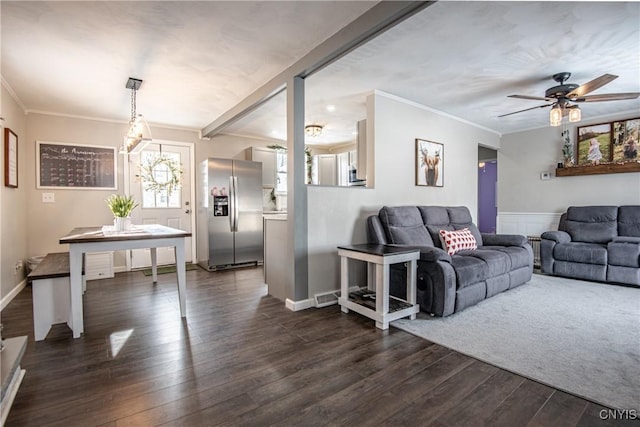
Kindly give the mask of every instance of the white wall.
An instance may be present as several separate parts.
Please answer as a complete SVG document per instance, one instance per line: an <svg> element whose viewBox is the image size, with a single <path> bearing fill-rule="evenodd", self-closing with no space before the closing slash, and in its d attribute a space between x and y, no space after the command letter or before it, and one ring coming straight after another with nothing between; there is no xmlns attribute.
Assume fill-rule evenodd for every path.
<svg viewBox="0 0 640 427"><path fill-rule="evenodd" d="M25 269L15 270L16 263L27 258L27 235L30 224L27 219L28 171L28 154L26 148L28 141L26 133L26 115L2 84L1 91L1 115L5 119L0 130L0 138L2 142L2 149L0 149L0 164L3 171L1 175L0 194L0 299L4 298L25 279ZM4 187L4 127L11 129L18 137L18 188Z"/></svg>
<svg viewBox="0 0 640 427"><path fill-rule="evenodd" d="M565 177L555 177L556 164L562 160L562 141L559 128L546 127L539 129L504 135L498 155L498 205L499 215L510 212L531 213L562 213L570 205L607 205L640 204L640 173L607 174ZM580 122L580 126L633 117L629 116L600 118L596 120ZM545 171L552 173L552 179L544 181L540 179L540 174ZM576 126L569 126L572 141L576 141Z"/></svg>
<svg viewBox="0 0 640 427"><path fill-rule="evenodd" d="M375 162L375 188L337 187L322 187L308 186L308 215L309 295L339 288L339 262L336 247L341 245L366 242L366 217L376 213L383 205L463 205L468 207L475 219L477 208L477 156L479 144L497 149L500 145L499 135L395 97L378 92L367 99L368 121L368 138L373 138ZM444 144L444 188L415 187L415 138L426 139Z"/></svg>

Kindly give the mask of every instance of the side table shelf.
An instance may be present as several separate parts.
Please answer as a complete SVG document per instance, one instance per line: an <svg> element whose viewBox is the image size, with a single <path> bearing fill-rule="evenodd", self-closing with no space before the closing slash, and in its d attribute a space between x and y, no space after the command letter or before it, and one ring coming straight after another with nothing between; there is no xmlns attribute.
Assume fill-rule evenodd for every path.
<svg viewBox="0 0 640 427"><path fill-rule="evenodd" d="M375 311L376 307L376 294L374 291L370 291L366 289L363 289L349 293L349 300L355 303ZM408 302L392 296L389 296L389 313L390 313L414 307Z"/></svg>
<svg viewBox="0 0 640 427"><path fill-rule="evenodd" d="M26 371L20 367L20 363L26 349L27 341L27 336L19 336L21 337L8 338L3 341L5 346L0 357L1 395L0 400L1 414L0 425L4 425L13 402Z"/></svg>
<svg viewBox="0 0 640 427"><path fill-rule="evenodd" d="M410 248L385 245L364 244L338 247L338 254L341 259L341 296L338 301L342 311L347 314L351 310L374 320L378 329L388 329L389 322L408 316L413 320L419 311L419 307L416 303L416 264L420 254L419 250ZM389 265L398 263L407 263L407 300L402 300L389 295ZM367 263L367 288L349 293L349 259L361 260ZM345 299L343 295L349 295Z"/></svg>

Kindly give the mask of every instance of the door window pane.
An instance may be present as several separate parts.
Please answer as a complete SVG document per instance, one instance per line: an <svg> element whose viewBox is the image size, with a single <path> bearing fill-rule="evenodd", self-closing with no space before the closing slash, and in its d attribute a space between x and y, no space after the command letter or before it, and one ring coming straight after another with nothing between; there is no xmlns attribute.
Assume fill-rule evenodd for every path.
<svg viewBox="0 0 640 427"><path fill-rule="evenodd" d="M143 175L141 178L142 208L181 208L181 193L180 189L174 190L169 195L167 190L155 191L146 189L148 182ZM161 153L154 151L143 151L141 154L141 160L142 164L151 164L158 158L162 156L168 158L180 165L180 153ZM156 182L161 183L169 181L171 176L171 172L166 164L160 163L154 167L152 172L153 178Z"/></svg>

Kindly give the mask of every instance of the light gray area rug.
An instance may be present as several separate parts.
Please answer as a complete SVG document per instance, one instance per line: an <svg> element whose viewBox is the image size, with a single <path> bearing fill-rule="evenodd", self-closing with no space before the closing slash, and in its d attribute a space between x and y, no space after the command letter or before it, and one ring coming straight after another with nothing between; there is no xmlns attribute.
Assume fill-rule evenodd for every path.
<svg viewBox="0 0 640 427"><path fill-rule="evenodd" d="M640 289L545 276L535 274L529 283L495 296L461 312L445 318L433 318L421 312L416 320L402 319L392 322L393 326L428 340L534 380L616 409L634 409L640 411Z"/></svg>

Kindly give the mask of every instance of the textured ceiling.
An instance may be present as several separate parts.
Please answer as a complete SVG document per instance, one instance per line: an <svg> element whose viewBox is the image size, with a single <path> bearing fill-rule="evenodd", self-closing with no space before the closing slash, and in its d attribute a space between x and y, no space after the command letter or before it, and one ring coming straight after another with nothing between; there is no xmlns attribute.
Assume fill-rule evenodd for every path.
<svg viewBox="0 0 640 427"><path fill-rule="evenodd" d="M441 2L428 8L341 59L307 80L307 121L325 125L329 132L308 142L327 143L351 140L356 121L365 117L365 98L374 88L447 113L504 134L548 125L548 109L538 109L498 119L503 114L548 103L506 98L511 94L542 96L547 88L557 85L550 76L564 70L572 73L569 82L583 84L605 73L619 75L618 79L592 93L640 92L640 3L585 2ZM280 97L231 127L228 132L254 135L267 129L275 136L285 133L284 97ZM618 113L640 116L640 99L580 104L584 119ZM326 105L334 105L336 110L332 114L325 110Z"/></svg>
<svg viewBox="0 0 640 427"><path fill-rule="evenodd" d="M129 115L129 93L123 86L130 75L146 80L138 94L138 110L152 123L201 129L374 4L370 2L2 2L2 75L27 110L123 120ZM434 4L307 79L307 122L326 126L323 135L309 143L338 143L352 140L356 121L365 117L365 97L376 88L505 134L548 124L548 110L539 109L498 119L502 114L546 103L506 98L511 94L542 96L547 88L555 85L550 75L564 71L572 72L571 83L584 83L607 72L621 77L593 93L640 92L640 3L591 2L444 2ZM285 96L279 96L225 130L230 133L285 139ZM640 100L581 104L584 119L611 114L640 114Z"/></svg>
<svg viewBox="0 0 640 427"><path fill-rule="evenodd" d="M32 2L3 0L1 4L2 76L28 111L38 111L127 121L129 116L130 92L124 87L129 76L143 79L144 83L138 93L138 110L150 122L197 129L201 129L327 38L369 9L376 2L242 2L182 1Z"/></svg>

